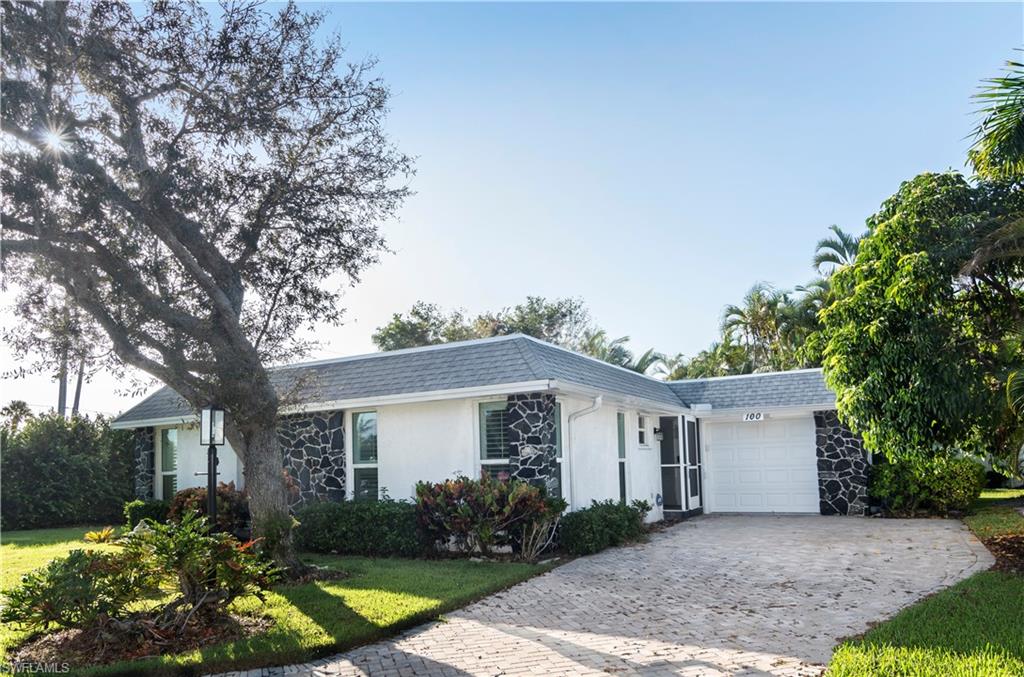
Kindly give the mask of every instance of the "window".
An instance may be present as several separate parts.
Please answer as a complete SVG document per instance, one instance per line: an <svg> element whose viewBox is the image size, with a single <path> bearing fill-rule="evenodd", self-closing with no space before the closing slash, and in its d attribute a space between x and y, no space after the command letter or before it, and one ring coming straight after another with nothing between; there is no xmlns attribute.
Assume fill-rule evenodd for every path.
<svg viewBox="0 0 1024 677"><path fill-rule="evenodd" d="M647 420L648 417L643 415L638 415L638 441L639 445L645 447L649 445L648 439Z"/></svg>
<svg viewBox="0 0 1024 677"><path fill-rule="evenodd" d="M627 499L626 474L626 445L625 414L620 412L617 416L618 459L617 459L619 483L620 502L625 503ZM642 421L644 417L640 417Z"/></svg>
<svg viewBox="0 0 1024 677"><path fill-rule="evenodd" d="M160 476L161 498L165 500L171 499L177 491L177 428L165 428L160 431Z"/></svg>
<svg viewBox="0 0 1024 677"><path fill-rule="evenodd" d="M506 402L496 402L480 403L479 409L480 461L482 469L496 479L507 480L510 476L509 453L507 437L507 413Z"/></svg>
<svg viewBox="0 0 1024 677"><path fill-rule="evenodd" d="M562 447L561 408L560 403L556 403L554 408L555 442L555 464L553 470L554 475L552 485L552 496L559 498L563 498L562 485L562 460L563 462Z"/></svg>
<svg viewBox="0 0 1024 677"><path fill-rule="evenodd" d="M377 411L364 411L352 413L353 482L353 495L356 500L375 500L379 497L378 476L378 444Z"/></svg>

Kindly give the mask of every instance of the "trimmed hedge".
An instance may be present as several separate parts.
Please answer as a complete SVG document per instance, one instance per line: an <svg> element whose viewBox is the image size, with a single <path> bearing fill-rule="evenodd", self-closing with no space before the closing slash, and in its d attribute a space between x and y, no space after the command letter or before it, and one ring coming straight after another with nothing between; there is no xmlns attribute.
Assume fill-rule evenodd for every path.
<svg viewBox="0 0 1024 677"><path fill-rule="evenodd" d="M603 502L595 502L588 508L569 513L562 518L560 532L560 540L564 550L573 555L584 555L596 553L609 547L616 546L639 539L645 532L644 519L652 507L645 501L634 501L629 505L616 501L608 500Z"/></svg>
<svg viewBox="0 0 1024 677"><path fill-rule="evenodd" d="M294 532L295 545L301 550L320 553L331 553L377 557L413 557L423 554L424 548L418 533L415 506L410 502L388 500L369 501L320 502L301 509L295 515L299 523Z"/></svg>
<svg viewBox="0 0 1024 677"><path fill-rule="evenodd" d="M940 514L953 510L965 510L978 498L985 484L985 470L982 464L969 457L938 456L929 458L909 458L894 462L879 462L872 466L870 488L871 496L880 500L884 509L894 515L906 515L924 511Z"/></svg>
<svg viewBox="0 0 1024 677"><path fill-rule="evenodd" d="M9 422L0 429L0 474L4 480L0 500L0 524L4 530L39 528L94 523L113 524L120 520L124 503L133 493L132 456L132 434L128 431L111 430L106 419L81 417L64 418L54 414L26 418L15 426Z"/></svg>
<svg viewBox="0 0 1024 677"><path fill-rule="evenodd" d="M133 529L138 523L144 519L150 519L156 522L162 523L168 520L170 505L168 501L160 500L151 500L145 501L140 499L135 499L124 504L123 513L126 526L129 530Z"/></svg>

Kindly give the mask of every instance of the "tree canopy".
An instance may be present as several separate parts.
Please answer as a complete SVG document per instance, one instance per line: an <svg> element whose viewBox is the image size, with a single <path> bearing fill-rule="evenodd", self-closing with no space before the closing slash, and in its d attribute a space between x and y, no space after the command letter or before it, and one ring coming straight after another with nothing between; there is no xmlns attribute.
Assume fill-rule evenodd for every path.
<svg viewBox="0 0 1024 677"><path fill-rule="evenodd" d="M118 358L168 384L196 408L215 401L228 409L232 444L242 456L257 526L288 507L274 427L280 404L265 365L301 353L307 346L297 338L300 327L341 318L339 291L328 277L355 280L385 247L378 225L394 213L408 192L403 182L411 161L393 147L383 129L389 90L373 72L373 62L346 63L339 39L323 42L315 35L322 18L289 4L272 13L252 3L225 4L214 17L199 3L152 2L148 4L24 2L3 4L2 203L4 267L9 282L57 286L103 330Z"/></svg>
<svg viewBox="0 0 1024 677"><path fill-rule="evenodd" d="M1000 425L1003 412L999 375L1009 363L1002 349L1008 327L1021 316L1024 297L1018 282L1024 272L1019 261L1002 261L965 274L962 269L977 242L991 232L1005 215L1021 211L1024 201L1014 184L972 184L956 172L922 175L904 183L869 221L871 233L863 240L855 262L837 271L831 280L835 300L823 310L824 364L828 383L837 393L837 405L842 418L863 435L867 447L893 458L958 450L997 451L993 433Z"/></svg>

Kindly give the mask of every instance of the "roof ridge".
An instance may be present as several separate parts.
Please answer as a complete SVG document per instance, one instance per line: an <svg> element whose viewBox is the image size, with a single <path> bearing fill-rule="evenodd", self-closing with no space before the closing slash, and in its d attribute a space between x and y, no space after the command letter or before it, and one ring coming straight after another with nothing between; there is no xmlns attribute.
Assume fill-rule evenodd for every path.
<svg viewBox="0 0 1024 677"><path fill-rule="evenodd" d="M517 341L514 343L535 378L540 379L551 379L552 375L544 372L550 367L543 358L534 351L533 344L523 341ZM526 337L526 335L520 335L516 334L517 338Z"/></svg>
<svg viewBox="0 0 1024 677"><path fill-rule="evenodd" d="M693 378L694 379L683 379L663 382L669 385L693 383L698 382L719 381L721 380L760 377L789 374L819 372L823 371L821 367L809 368L743 374L736 374L721 376Z"/></svg>
<svg viewBox="0 0 1024 677"><path fill-rule="evenodd" d="M268 370L279 370L315 366L368 359L435 351L467 346L494 343L524 337L523 334L516 333L504 335L421 346L384 351L378 351L367 353L294 363L269 367Z"/></svg>

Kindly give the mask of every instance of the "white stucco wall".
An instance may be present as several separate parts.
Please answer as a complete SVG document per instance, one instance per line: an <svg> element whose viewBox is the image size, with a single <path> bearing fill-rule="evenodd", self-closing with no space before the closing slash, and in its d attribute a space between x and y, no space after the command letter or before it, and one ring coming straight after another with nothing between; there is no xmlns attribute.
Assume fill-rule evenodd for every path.
<svg viewBox="0 0 1024 677"><path fill-rule="evenodd" d="M413 497L415 484L419 481L441 481L461 473L474 477L479 474L479 466L475 460L475 423L476 401L467 399L452 400L377 407L378 427L378 486L386 489L389 496L395 499L408 499ZM347 467L352 468L351 412L346 412L346 431ZM350 498L353 484L350 480L347 484Z"/></svg>
<svg viewBox="0 0 1024 677"><path fill-rule="evenodd" d="M571 501L573 509L586 507L594 500L619 499L617 413L625 413L626 433L626 466L627 500L646 500L654 507L647 521L662 519L662 509L656 505L656 497L661 491L660 468L657 443L652 432L658 419L656 415L648 413L648 432L649 446L643 447L639 445L637 430L639 412L635 409L605 405L598 410L579 418L573 423L572 458L576 465L573 481L575 493ZM563 441L567 436L569 414L589 408L592 400L566 397L559 397L562 404Z"/></svg>

